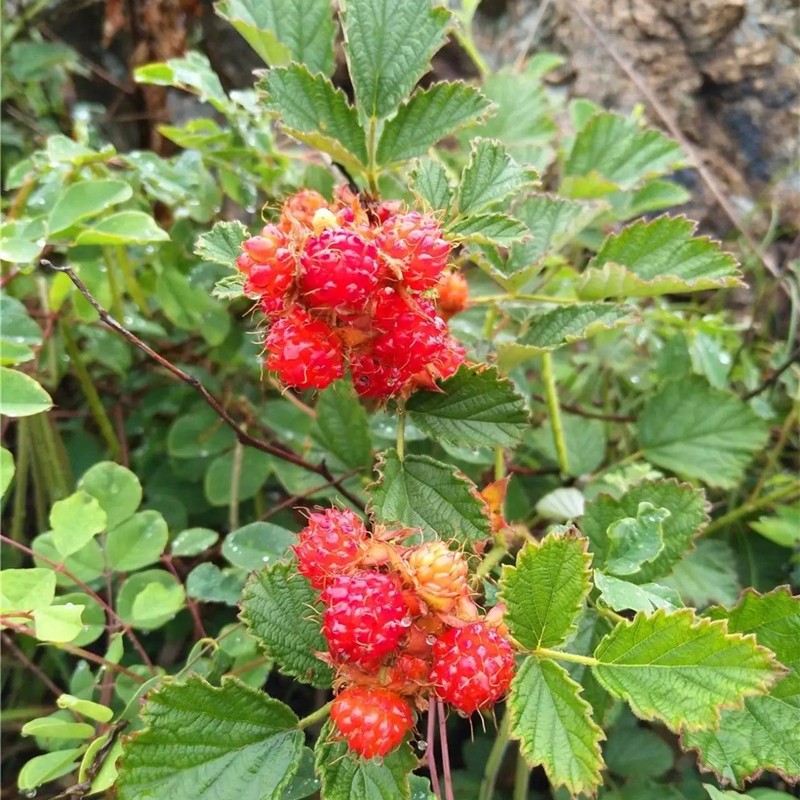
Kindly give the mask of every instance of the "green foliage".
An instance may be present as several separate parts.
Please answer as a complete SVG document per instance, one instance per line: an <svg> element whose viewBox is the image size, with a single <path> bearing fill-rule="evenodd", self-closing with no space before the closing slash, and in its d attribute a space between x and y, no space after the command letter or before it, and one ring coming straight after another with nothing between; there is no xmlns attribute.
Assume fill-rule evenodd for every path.
<svg viewBox="0 0 800 800"><path fill-rule="evenodd" d="M527 786L529 767L543 767L551 795L646 800L787 796L761 786L741 796L705 783L697 768L715 772L721 786L797 780L800 720L798 599L796 429L799 376L792 346L798 304L775 301L792 282L791 264L771 283L750 251L740 269L734 231L720 244L672 208L690 201L680 145L647 124L641 107L625 118L578 97L568 107L546 75L564 60L548 52L495 72L480 54L478 1L442 5L423 0L218 0L215 11L229 24L268 67L245 89L236 71L215 72L230 43L135 69L136 82L168 90L147 93L148 113L128 124L131 108L104 107L84 53L37 31L47 12L36 2L21 15L4 14L3 222L0 228L0 409L4 416L0 469L3 523L0 617L4 650L4 731L25 736L8 750L20 791L136 799L152 797L430 799L434 791L408 741L381 760L362 760L348 751L318 694L353 676L327 659L319 595L298 573L291 548L313 508L350 505L373 531L419 528L403 544L440 539L465 552L474 602L495 623L505 622L518 653L516 674L499 723L465 745L469 727L445 706L455 796L512 794L494 783L508 736L520 743L514 797L548 793ZM432 215L452 245L450 263L470 284L469 306L446 322L468 361L452 375L379 404L357 396L348 377L319 392L282 390L264 368L266 320L236 263L244 240L277 218L283 199L305 187L352 208L346 179L373 227L391 202ZM437 50L453 35L478 78L441 82ZM786 255L795 235L780 206L752 197L754 209L776 207L761 249ZM335 333L368 351L375 334L367 313L339 316ZM372 542L368 557L400 575L404 549L382 562L384 542ZM191 21L194 47L211 42L206 14ZM474 613L464 599L440 621L459 626ZM427 719L418 702L415 735L421 747ZM438 742L428 739L428 756L444 766ZM130 333L103 324L97 304ZM308 233L296 226L289 238L297 250ZM340 30L346 65L333 57ZM118 55L128 46L121 35L109 47Z"/></svg>
<svg viewBox="0 0 800 800"><path fill-rule="evenodd" d="M218 689L199 678L190 678L185 683L169 682L149 695L142 713L146 728L132 739L124 749L119 789L121 800L160 795L165 792L201 798L250 798L257 800L280 797L298 767L302 751L302 734L296 729L297 719L289 707L230 677Z"/></svg>

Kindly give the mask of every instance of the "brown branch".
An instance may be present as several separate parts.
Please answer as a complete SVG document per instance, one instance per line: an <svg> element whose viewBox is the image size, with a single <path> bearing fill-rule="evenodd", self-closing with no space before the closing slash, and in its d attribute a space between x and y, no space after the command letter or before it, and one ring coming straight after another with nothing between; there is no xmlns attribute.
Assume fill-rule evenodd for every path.
<svg viewBox="0 0 800 800"><path fill-rule="evenodd" d="M189 374L162 356L111 316L86 287L69 265L59 267L44 259L40 263L44 266L66 274L81 293L97 312L105 324L151 358L177 378L196 391L228 427L232 429L241 444L269 454L322 477L331 482L341 494L357 507L364 511L365 507L363 502L342 485L342 479L334 476L324 461L319 464L313 464L292 452L250 435L227 411L215 396L210 393L198 378Z"/></svg>
<svg viewBox="0 0 800 800"><path fill-rule="evenodd" d="M789 294L790 290L784 281L784 277L744 226L734 208L719 185L714 175L704 163L701 157L683 133L674 116L659 99L646 81L627 60L623 58L582 6L580 1L564 0L568 8L577 16L598 42L651 106L671 135L678 141L717 203L732 224L740 233L749 247L767 271L779 280L782 290Z"/></svg>
<svg viewBox="0 0 800 800"><path fill-rule="evenodd" d="M759 386L743 395L741 399L747 401L760 394L775 384L782 374L794 364L800 362L800 345L793 350L788 359L772 372Z"/></svg>
<svg viewBox="0 0 800 800"><path fill-rule="evenodd" d="M36 676L50 691L57 699L64 693L37 664L30 659L16 644L11 636L3 632L1 635L4 648L7 648L11 653L23 666L27 670Z"/></svg>

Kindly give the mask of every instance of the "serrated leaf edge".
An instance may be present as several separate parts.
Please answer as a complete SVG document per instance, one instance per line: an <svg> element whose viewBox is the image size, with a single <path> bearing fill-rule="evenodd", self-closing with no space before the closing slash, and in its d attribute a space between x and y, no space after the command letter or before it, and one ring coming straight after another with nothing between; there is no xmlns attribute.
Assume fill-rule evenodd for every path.
<svg viewBox="0 0 800 800"><path fill-rule="evenodd" d="M530 767L542 766L548 778L554 786L564 786L574 795L583 794L589 797L596 797L598 789L602 782L602 776L601 769L597 769L594 775L596 784L592 791L577 790L565 781L556 782L547 765L534 759L528 751L522 737L514 736L513 729L519 721L514 704L509 695L508 708L511 715L510 738L519 742L520 749ZM585 719L594 735L594 749L601 764L605 766L600 743L607 738L603 729L593 719L593 707L583 696L584 688L570 676L568 672L556 662L556 666L560 668L567 683L576 689L575 697L582 706ZM530 654L527 658L537 658Z"/></svg>
<svg viewBox="0 0 800 800"><path fill-rule="evenodd" d="M589 541L574 524L567 532L554 531L548 534L540 541L528 541L518 553L514 565L505 564L501 568L499 599L507 604L505 595L506 587L505 582L507 577L517 570L517 560L527 551L536 550L541 552L545 545L549 544L556 540L563 540L579 542L582 546L581 559L584 565L582 585L583 595L576 607L573 616L573 620L564 633L560 644L563 645L578 628L579 616L586 598L592 588L591 575L591 565L593 557L588 548ZM530 653L536 652L525 647L512 635L512 640L521 652Z"/></svg>
<svg viewBox="0 0 800 800"><path fill-rule="evenodd" d="M694 609L685 608L669 612L663 609L658 609L652 614L638 611L632 619L622 619L597 645L594 656L598 662L596 666L613 666L615 662L604 662L597 659L597 650L620 629L631 629L642 616L651 619L661 616L674 619L678 617L687 617L692 620L691 629L695 630L713 627L721 628L725 637L738 643L751 642L756 652L766 656L771 672L762 681L760 686L745 690L734 700L713 707L715 722L713 729L703 725L694 725L682 724L676 727L656 714L649 714L642 709L630 698L618 696L592 666L592 673L606 691L629 705L638 718L648 721L657 720L679 735L682 731L707 730L718 730L721 718L721 712L727 710L741 710L744 706L744 698L749 697L764 696L778 680L786 674L786 669L777 659L771 650L758 644L756 637L752 634L729 633L726 620L711 620L696 615ZM626 665L629 670L653 665ZM684 665L690 668L696 665Z"/></svg>

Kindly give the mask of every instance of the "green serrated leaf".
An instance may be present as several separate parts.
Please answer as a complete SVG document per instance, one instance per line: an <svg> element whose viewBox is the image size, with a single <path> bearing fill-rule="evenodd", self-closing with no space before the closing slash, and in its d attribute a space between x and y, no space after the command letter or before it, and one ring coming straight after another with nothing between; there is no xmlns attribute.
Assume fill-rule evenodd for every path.
<svg viewBox="0 0 800 800"><path fill-rule="evenodd" d="M560 665L553 661L528 656L523 663L513 681L508 706L511 717L511 736L520 741L520 750L531 767L543 766L551 783L555 786L564 786L572 795L583 794L594 795L601 782L601 771L604 766L599 743L605 738L603 731L593 720L591 706L581 696L581 688Z"/></svg>
<svg viewBox="0 0 800 800"><path fill-rule="evenodd" d="M595 653L598 664L593 667L594 675L608 691L629 703L635 714L644 719L659 719L675 732L718 726L720 712L727 708L740 708L745 697L765 693L781 674L771 651L757 645L754 638L728 633L724 622L697 618L689 608L670 613L658 610L651 617L639 612L633 620L620 623L600 643Z"/></svg>
<svg viewBox="0 0 800 800"><path fill-rule="evenodd" d="M372 466L372 444L366 411L356 397L351 381L338 381L322 392L315 408L317 415L312 434L317 442L341 464L347 469L356 469Z"/></svg>
<svg viewBox="0 0 800 800"><path fill-rule="evenodd" d="M429 67L430 58L444 43L446 31L450 23L450 14L444 7L431 7L430 0L409 0L399 3L389 0L361 0L346 4L342 18L345 41L345 52L358 106L367 118L379 119L389 116L412 89Z"/></svg>
<svg viewBox="0 0 800 800"><path fill-rule="evenodd" d="M744 781L753 779L764 770L776 772L790 782L800 777L800 597L793 597L788 587L780 587L762 596L748 589L734 609L714 608L707 613L715 620L726 619L731 633L755 634L760 644L771 649L789 672L764 696L746 698L742 710L723 711L719 730L688 732L683 737L684 745L697 749L704 767L714 770L722 781L740 786Z"/></svg>
<svg viewBox="0 0 800 800"><path fill-rule="evenodd" d="M349 104L343 91L334 87L330 80L321 74L312 74L304 65L294 65L284 68L270 69L258 87L267 93L266 109L278 115L281 123L291 135L311 146L328 153L333 159L354 170L362 171L367 161L366 140L356 110Z"/></svg>
<svg viewBox="0 0 800 800"><path fill-rule="evenodd" d="M672 513L666 508L658 507L648 502L640 502L636 516L621 519L611 524L606 533L609 541L608 554L606 565L609 572L618 576L627 576L638 572L644 563L653 561L663 549L663 523Z"/></svg>
<svg viewBox="0 0 800 800"><path fill-rule="evenodd" d="M683 217L662 216L652 221L639 221L608 237L577 282L576 291L582 299L595 300L618 297L646 297L730 287L743 286L736 259L732 255L721 250L719 244L705 237L694 237L695 223Z"/></svg>
<svg viewBox="0 0 800 800"><path fill-rule="evenodd" d="M681 484L674 480L642 481L617 498L605 494L587 504L580 526L590 542L596 567L603 569L607 561L609 547L608 528L619 520L636 516L640 503L647 502L670 511L670 516L663 520L663 548L654 561L642 564L639 572L629 578L633 583L644 583L667 574L691 546L692 540L708 522L704 492L687 484Z"/></svg>
<svg viewBox="0 0 800 800"><path fill-rule="evenodd" d="M438 160L431 158L424 158L417 161L415 167L411 172L412 184L412 190L432 211L448 207L452 199L453 191L445 168Z"/></svg>
<svg viewBox="0 0 800 800"><path fill-rule="evenodd" d="M334 37L334 23L329 0L223 0L215 5L217 13L232 24L264 61L273 66L281 66L293 61L303 63L312 71L331 75L334 67L333 43Z"/></svg>
<svg viewBox="0 0 800 800"><path fill-rule="evenodd" d="M458 210L464 214L474 214L492 204L502 200L522 187L535 181L537 177L535 171L519 164L509 155L506 149L500 142L487 139L476 139L473 144L470 160L463 172L458 195Z"/></svg>
<svg viewBox="0 0 800 800"><path fill-rule="evenodd" d="M453 467L424 455L407 455L402 461L393 448L381 454L377 466L381 479L371 487L370 509L379 521L400 524L421 529L427 538L454 540L464 543L484 540L491 535L486 505L472 482Z"/></svg>
<svg viewBox="0 0 800 800"><path fill-rule="evenodd" d="M749 526L758 533L781 547L791 548L800 543L800 502L790 506L775 506L773 515L762 516L756 521L749 522Z"/></svg>
<svg viewBox="0 0 800 800"><path fill-rule="evenodd" d="M636 121L608 113L599 113L592 117L576 137L563 169L562 193L574 197L589 197L612 192L620 188L632 188L649 178L668 173L684 159L680 145L657 131L640 129ZM599 177L603 181L593 185L580 179Z"/></svg>
<svg viewBox="0 0 800 800"><path fill-rule="evenodd" d="M649 397L638 419L638 441L648 461L682 475L698 478L710 485L730 489L740 480L746 467L756 453L764 447L768 439L768 425L744 402L729 392L712 388L703 377L689 376L665 382L656 394Z"/></svg>
<svg viewBox="0 0 800 800"><path fill-rule="evenodd" d="M417 766L417 759L408 744L403 744L397 749L381 759L363 759L356 756L349 750L345 742L335 740L331 723L327 722L321 731L315 750L315 768L321 780L321 796L328 800L410 800L409 774Z"/></svg>
<svg viewBox="0 0 800 800"><path fill-rule="evenodd" d="M520 221L504 213L497 212L471 215L459 218L447 228L448 236L462 242L473 242L479 244L507 247L516 242L529 236L528 228Z"/></svg>
<svg viewBox="0 0 800 800"><path fill-rule="evenodd" d="M300 764L303 734L296 728L298 719L289 707L231 677L224 678L221 688L213 687L201 678L192 675L185 683L166 682L149 695L141 714L146 727L125 743L119 770L118 788L120 800L142 800L169 797L203 800L278 800Z"/></svg>
<svg viewBox="0 0 800 800"><path fill-rule="evenodd" d="M4 367L0 367L0 414L16 418L29 416L41 413L52 408L53 403L48 393L32 378L21 372Z"/></svg>
<svg viewBox="0 0 800 800"><path fill-rule="evenodd" d="M210 231L201 235L195 244L194 251L197 256L204 260L224 265L231 268L242 252L241 244L249 235L246 227L239 220L217 222Z"/></svg>
<svg viewBox="0 0 800 800"><path fill-rule="evenodd" d="M627 610L642 611L649 613L661 608L670 611L682 606L681 599L674 589L654 583L637 584L611 576L595 570L594 581L604 603L615 611Z"/></svg>
<svg viewBox="0 0 800 800"><path fill-rule="evenodd" d="M290 564L278 563L251 576L244 588L241 605L241 617L268 656L275 661L282 672L319 688L331 686L332 674L331 668L313 654L328 650L321 631L320 614L314 611L319 601L318 596L305 578L299 575Z"/></svg>
<svg viewBox="0 0 800 800"><path fill-rule="evenodd" d="M82 219L93 216L112 206L129 199L132 195L132 188L127 182L108 179L100 179L77 183L67 187L56 199L48 219L48 230L50 236L60 233Z"/></svg>
<svg viewBox="0 0 800 800"><path fill-rule="evenodd" d="M713 539L702 539L696 542L694 550L686 554L676 565L670 574L658 580L681 596L684 604L699 608L704 608L713 603L721 603L729 606L735 604L741 591L741 587L736 566L736 553L726 541Z"/></svg>
<svg viewBox="0 0 800 800"><path fill-rule="evenodd" d="M570 633L575 630L578 615L590 588L590 570L591 557L587 551L587 540L574 528L565 533L550 533L539 543L528 542L518 554L515 567L504 566L501 582L501 596L507 607L505 618L516 640L527 649L534 650L562 645Z"/></svg>
<svg viewBox="0 0 800 800"><path fill-rule="evenodd" d="M518 442L527 426L528 420L523 400L509 380L501 377L495 368L484 368L462 366L455 375L439 384L440 392L416 392L407 403L406 408L416 426L434 438L471 447L488 446L512 447Z"/></svg>
<svg viewBox="0 0 800 800"><path fill-rule="evenodd" d="M489 102L478 90L461 82L442 82L417 92L407 101L401 105L396 116L386 123L379 141L377 151L377 164L384 165L401 162L424 154L441 139L477 119L488 110Z"/></svg>
<svg viewBox="0 0 800 800"><path fill-rule="evenodd" d="M528 325L527 329L515 343L503 343L498 346L498 355L500 367L505 371L522 362L546 352L554 350L567 344L593 336L602 331L609 330L629 323L636 312L633 307L605 304L590 304L589 303L562 306L533 316Z"/></svg>

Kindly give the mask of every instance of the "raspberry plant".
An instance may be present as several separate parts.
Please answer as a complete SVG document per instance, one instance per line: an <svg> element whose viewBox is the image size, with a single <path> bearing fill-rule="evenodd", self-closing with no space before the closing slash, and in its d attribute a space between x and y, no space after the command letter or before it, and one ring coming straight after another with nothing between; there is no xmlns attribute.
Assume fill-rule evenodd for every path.
<svg viewBox="0 0 800 800"><path fill-rule="evenodd" d="M17 192L4 224L3 359L1 405L15 453L2 449L3 493L13 481L2 576L2 639L17 661L41 678L57 706L19 718L42 752L23 763L16 782L23 794L56 782L68 797L292 800L317 794L324 799L505 797L498 780L506 754L514 755L514 796L687 797L727 797L767 774L783 789L800 778L800 599L795 596L798 480L781 461L795 444L799 373L774 341L741 355L739 319L714 303L746 285L735 258L670 209L688 196L669 176L687 164L682 148L634 114L627 118L578 100L567 107L542 82L559 59L541 53L522 70L488 73L472 38L473 2L452 12L427 0L348 0L334 16L328 0L221 0L216 9L267 63L252 92L227 92L200 53L138 68L137 81L191 93L214 108L215 116L160 129L183 152L171 158L98 146L96 131L54 136L6 174L6 187ZM450 34L477 61L481 81L419 83ZM335 37L341 28L351 94L333 83ZM67 410L76 391L92 417L55 424L54 399ZM210 225L224 199L241 211ZM680 793L664 780L682 773ZM109 376L124 388L117 404ZM476 741L457 750L465 730Z"/></svg>

